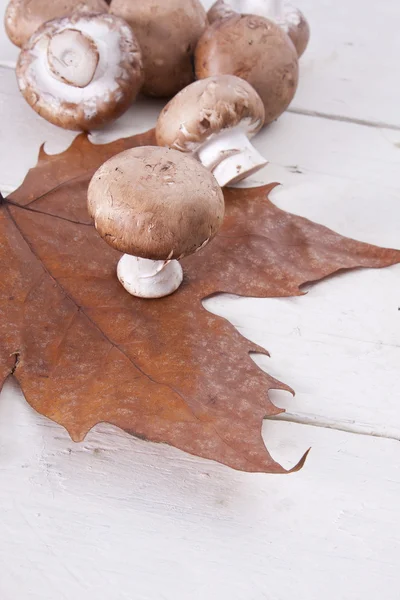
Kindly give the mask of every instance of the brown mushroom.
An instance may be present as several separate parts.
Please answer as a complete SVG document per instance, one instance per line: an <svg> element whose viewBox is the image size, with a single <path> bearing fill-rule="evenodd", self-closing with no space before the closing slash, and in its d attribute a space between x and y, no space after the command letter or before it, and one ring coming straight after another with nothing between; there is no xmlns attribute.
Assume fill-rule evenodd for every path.
<svg viewBox="0 0 400 600"><path fill-rule="evenodd" d="M88 210L100 235L110 246L124 253L118 264L117 273L120 282L130 294L145 298L159 298L173 293L182 282L182 269L178 260L201 249L216 235L224 217L224 201L222 191L213 176L195 159L171 149L147 146L127 150L111 158L100 167L91 180L88 192Z"/></svg>
<svg viewBox="0 0 400 600"><path fill-rule="evenodd" d="M223 18L227 18L236 14L252 14L268 18L280 25L285 32L289 35L297 51L299 57L303 54L308 44L310 35L309 25L302 12L296 7L286 0L217 0L211 7L208 12L208 18L210 23Z"/></svg>
<svg viewBox="0 0 400 600"><path fill-rule="evenodd" d="M209 23L212 24L216 21L234 16L239 13L240 14L246 13L249 11L242 11L236 10L236 3L230 2L227 0L218 0L209 8L207 15Z"/></svg>
<svg viewBox="0 0 400 600"><path fill-rule="evenodd" d="M238 15L214 22L205 32L198 42L195 55L196 76L200 79L220 74L231 74L243 78L253 86L263 101L265 109L265 125L278 118L289 105L294 96L298 81L298 60L296 51L290 39L278 25L268 19L253 15Z"/></svg>
<svg viewBox="0 0 400 600"><path fill-rule="evenodd" d="M33 33L42 25L46 22L53 19L68 16L75 12L108 12L108 6L105 0L10 0L5 13L5 17L4 21L7 34L12 42L19 47L26 43Z"/></svg>
<svg viewBox="0 0 400 600"><path fill-rule="evenodd" d="M33 35L21 51L17 65L17 78L20 89L25 98L35 111L53 124L69 129L78 130L90 130L101 126L115 119L125 112L139 91L143 80L142 64L140 50L131 28L121 19L113 15L103 14L75 14L71 16L47 22Z"/></svg>
<svg viewBox="0 0 400 600"><path fill-rule="evenodd" d="M138 39L142 52L144 63L145 82L142 90L144 94L157 97L170 97L194 80L194 75L192 61L194 52L197 42L207 25L206 13L199 0L112 0L110 8L111 12L124 18L132 27Z"/></svg>
<svg viewBox="0 0 400 600"><path fill-rule="evenodd" d="M262 100L252 86L244 80L232 75L219 75L194 82L177 94L165 107L159 116L156 128L157 143L180 151L193 153L213 174L221 187L239 181L265 166L267 162L248 141L263 127L265 114Z"/></svg>

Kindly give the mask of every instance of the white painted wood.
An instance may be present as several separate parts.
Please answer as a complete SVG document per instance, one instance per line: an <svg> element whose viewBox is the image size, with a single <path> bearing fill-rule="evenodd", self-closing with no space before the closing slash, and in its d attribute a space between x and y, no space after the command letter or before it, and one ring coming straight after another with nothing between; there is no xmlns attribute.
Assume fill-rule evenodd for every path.
<svg viewBox="0 0 400 600"><path fill-rule="evenodd" d="M63 430L35 414L11 385L7 385L0 402L0 422L8 424L1 430L0 453L1 501L0 537L0 597L4 600L53 600L59 598L82 600L205 600L249 600L306 598L310 600L372 598L398 599L398 571L400 528L398 501L400 490L400 445L393 441L286 423L267 422L264 428L274 455L291 465L309 443L314 447L303 472L290 476L247 475L185 454L173 449L136 440L110 427L98 426L83 444L73 445Z"/></svg>
<svg viewBox="0 0 400 600"><path fill-rule="evenodd" d="M26 102L19 92L15 76L14 70L0 67L0 154L1 158L0 177L0 188L6 191L10 191L19 185L27 171L36 164L40 146L46 141L46 150L51 153L60 152L67 149L77 133L59 129L38 116Z"/></svg>
<svg viewBox="0 0 400 600"><path fill-rule="evenodd" d="M361 0L348 0L339 2L335 0L296 0L297 5L301 8L309 20L311 29L311 39L309 47L300 62L301 72L300 85L291 108L371 122L389 124L400 129L400 89L398 83L398 58L400 54L400 38L398 34L398 25L400 21L400 4L392 0L377 2Z"/></svg>
<svg viewBox="0 0 400 600"><path fill-rule="evenodd" d="M19 53L19 49L11 43L7 36L5 32L4 25L4 15L6 7L8 4L8 0L0 0L0 66L13 67L15 64Z"/></svg>

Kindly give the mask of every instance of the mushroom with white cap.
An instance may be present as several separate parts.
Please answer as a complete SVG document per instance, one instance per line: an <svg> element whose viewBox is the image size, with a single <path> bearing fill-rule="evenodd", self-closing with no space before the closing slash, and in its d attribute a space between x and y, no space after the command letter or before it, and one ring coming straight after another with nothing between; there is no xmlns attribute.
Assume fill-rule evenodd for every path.
<svg viewBox="0 0 400 600"><path fill-rule="evenodd" d="M264 103L265 113L265 124L269 124L280 116L292 101L298 84L298 58L296 50L291 40L281 27L269 19L255 15L236 15L216 21L207 28L197 44L195 55L195 68L198 79L224 74L236 75L250 83L258 93Z"/></svg>
<svg viewBox="0 0 400 600"><path fill-rule="evenodd" d="M133 32L127 23L114 15L102 14L75 14L71 16L52 20L40 27L23 48L19 57L16 70L19 87L24 97L36 112L55 125L74 130L90 130L101 126L117 118L126 111L140 90L143 80L141 52Z"/></svg>
<svg viewBox="0 0 400 600"><path fill-rule="evenodd" d="M210 23L223 18L227 18L236 14L252 14L271 19L281 27L290 37L297 51L299 57L303 54L308 44L310 35L309 25L302 12L296 7L286 0L217 0L211 7L208 12L208 18Z"/></svg>
<svg viewBox="0 0 400 600"><path fill-rule="evenodd" d="M124 151L105 162L94 175L88 188L88 210L100 235L110 246L124 253L118 264L117 273L120 282L130 294L144 298L159 298L173 293L181 284L183 276L179 260L203 248L216 234L221 226L224 214L224 201L222 191L215 179L201 164L192 157L167 148L145 146Z"/></svg>
<svg viewBox="0 0 400 600"><path fill-rule="evenodd" d="M257 171L267 164L267 160L256 150L249 140L263 127L265 115L264 107L260 97L251 85L242 79L231 75L221 75L196 81L182 90L164 107L157 121L156 130L157 143L180 151L193 153L213 174L221 187L238 181Z"/></svg>
<svg viewBox="0 0 400 600"><path fill-rule="evenodd" d="M71 15L75 12L108 12L108 3L104 0L10 0L5 13L4 23L7 34L11 41L18 47L22 47L39 27L48 21L53 19Z"/></svg>

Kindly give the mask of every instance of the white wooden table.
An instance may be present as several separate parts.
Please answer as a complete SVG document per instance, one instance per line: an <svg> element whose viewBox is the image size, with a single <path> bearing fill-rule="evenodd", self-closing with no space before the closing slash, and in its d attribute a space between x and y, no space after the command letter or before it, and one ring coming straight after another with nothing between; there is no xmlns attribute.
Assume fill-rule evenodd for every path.
<svg viewBox="0 0 400 600"><path fill-rule="evenodd" d="M269 349L273 358L257 358L257 363L297 390L296 398L276 392L272 400L289 411L282 418L264 423L264 434L273 456L287 466L293 465L310 445L313 449L303 470L291 476L252 475L239 473L209 461L198 459L166 446L142 442L106 425L97 426L82 444L73 444L63 429L33 412L13 381L8 381L0 397L0 600L322 600L399 600L400 580L400 266L380 271L361 271L330 279L311 288L308 296L293 299L257 300L222 296L205 303L208 309L226 317L247 337ZM312 24L312 42L301 62L302 81L291 110L257 138L256 144L270 159L271 165L254 177L253 184L276 179L285 184L274 192L273 200L281 207L306 216L353 237L383 245L400 247L400 119L399 36L400 4L395 0L376 3L360 0L298 0ZM67 147L74 135L53 127L35 115L18 93L13 68L17 52L0 32L0 190L7 194L20 184L28 168L34 165L41 142L53 153ZM156 119L157 107L138 104L112 128L95 136L99 143L151 127Z"/></svg>

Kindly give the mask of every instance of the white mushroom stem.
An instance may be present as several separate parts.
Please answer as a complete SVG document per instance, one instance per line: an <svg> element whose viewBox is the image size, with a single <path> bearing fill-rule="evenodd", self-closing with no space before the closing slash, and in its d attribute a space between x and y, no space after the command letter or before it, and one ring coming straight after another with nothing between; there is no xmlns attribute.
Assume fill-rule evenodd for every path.
<svg viewBox="0 0 400 600"><path fill-rule="evenodd" d="M51 37L48 47L47 53L49 66L52 73L57 79L71 85L81 88L85 87L93 80L99 60L99 54L96 45L92 39L80 31L73 29L66 29Z"/></svg>
<svg viewBox="0 0 400 600"><path fill-rule="evenodd" d="M183 273L181 265L177 260L155 261L124 254L118 263L117 272L118 279L125 289L132 295L143 298L159 298L170 295L177 290L183 279Z"/></svg>
<svg viewBox="0 0 400 600"><path fill-rule="evenodd" d="M237 12L243 14L252 14L275 20L281 20L284 16L284 0L228 0L228 4Z"/></svg>
<svg viewBox="0 0 400 600"><path fill-rule="evenodd" d="M268 162L254 147L250 142L243 130L228 129L210 138L197 152L198 158L203 165L212 172L221 188L222 187L241 180L257 171L266 165Z"/></svg>

